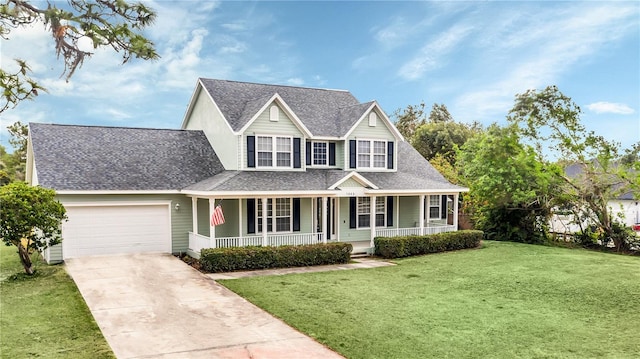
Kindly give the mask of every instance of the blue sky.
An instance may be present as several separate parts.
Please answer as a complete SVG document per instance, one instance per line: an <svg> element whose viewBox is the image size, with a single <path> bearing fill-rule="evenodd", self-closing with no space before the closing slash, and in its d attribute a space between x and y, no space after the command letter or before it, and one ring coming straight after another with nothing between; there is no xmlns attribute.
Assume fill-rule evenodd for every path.
<svg viewBox="0 0 640 359"><path fill-rule="evenodd" d="M145 34L156 43L161 59L153 62L134 61L122 66L118 55L110 51L99 51L85 63L68 83L61 79L62 65L56 60L52 41L41 25L12 32L9 40L1 40L2 68L11 66L11 57L28 60L34 71L33 76L49 89L48 93L4 113L1 120L1 142L6 146L6 126L16 121L117 126L179 128L198 77L349 90L362 102L376 99L389 116L408 105L444 103L458 122L503 123L516 95L530 89L556 85L583 109L582 119L587 128L627 146L640 140L640 2L384 2L380 1L328 2L286 1L282 2L192 1L144 1L158 12L157 22Z"/></svg>

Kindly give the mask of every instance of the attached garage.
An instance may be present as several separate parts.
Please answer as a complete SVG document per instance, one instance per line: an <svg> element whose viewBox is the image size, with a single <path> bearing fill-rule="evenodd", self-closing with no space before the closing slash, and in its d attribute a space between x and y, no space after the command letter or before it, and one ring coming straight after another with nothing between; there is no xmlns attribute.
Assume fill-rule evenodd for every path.
<svg viewBox="0 0 640 359"><path fill-rule="evenodd" d="M65 204L67 211L68 221L63 223L62 230L62 253L63 259L95 255L102 255L157 252L171 253L171 221L170 202L138 203L123 204L122 202L104 203L95 204L73 203Z"/></svg>

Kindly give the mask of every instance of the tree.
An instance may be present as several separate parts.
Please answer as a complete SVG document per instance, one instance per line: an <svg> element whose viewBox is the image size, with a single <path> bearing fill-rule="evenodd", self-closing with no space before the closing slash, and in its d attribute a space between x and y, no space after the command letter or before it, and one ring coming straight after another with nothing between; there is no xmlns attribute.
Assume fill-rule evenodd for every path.
<svg viewBox="0 0 640 359"><path fill-rule="evenodd" d="M25 177L26 159L28 130L28 126L19 122L19 121L7 127L7 128L10 135L9 142L14 148L13 153L7 153L6 149L2 146L0 146L0 170L3 171L0 175L0 183L5 184L12 181L22 181Z"/></svg>
<svg viewBox="0 0 640 359"><path fill-rule="evenodd" d="M487 237L491 239L516 241L530 243L540 243L546 236L548 223L555 184L553 176L542 168L542 164L537 160L534 148L521 143L517 126L500 127L494 123L487 131L472 138L463 146L458 158L462 179L470 188L467 205L473 208L472 214L478 228L484 230Z"/></svg>
<svg viewBox="0 0 640 359"><path fill-rule="evenodd" d="M435 123L444 122L452 122L453 118L444 104L439 104L435 103L432 105L432 109L429 115L429 122Z"/></svg>
<svg viewBox="0 0 640 359"><path fill-rule="evenodd" d="M12 29L21 28L31 24L41 23L48 28L54 40L57 57L63 59L64 67L62 75L68 80L83 63L86 58L91 56L92 52L82 50L79 46L79 40L83 38L91 40L94 49L110 47L115 51L122 54L123 64L132 58L155 59L159 57L152 42L140 34L142 30L154 22L156 15L154 11L141 2L132 3L122 0L67 0L66 6L58 7L56 3L47 2L47 8L40 8L31 1L19 0L6 0L0 7L0 37L8 41ZM0 85L3 91L0 113L16 106L23 100L34 99L43 88L27 75L32 71L24 60L16 59L18 70L12 73L0 67Z"/></svg>
<svg viewBox="0 0 640 359"><path fill-rule="evenodd" d="M430 122L421 126L416 130L411 142L414 147L426 160L431 160L438 155L442 156L453 166L455 166L457 149L475 134L467 124L450 121L440 121L438 122Z"/></svg>
<svg viewBox="0 0 640 359"><path fill-rule="evenodd" d="M399 109L395 111L394 116L396 119L395 125L398 130L407 141L411 142L412 139L417 128L426 123L425 112L424 113L425 104L423 102L415 106L409 105L402 111Z"/></svg>
<svg viewBox="0 0 640 359"><path fill-rule="evenodd" d="M5 245L9 246L13 245L17 247L19 256L26 273L30 275L34 273L31 255L35 251L41 251L49 246L61 243L61 222L66 219L66 211L62 204L55 199L55 191L39 187L32 187L23 182L13 182L0 188L0 236Z"/></svg>
<svg viewBox="0 0 640 359"><path fill-rule="evenodd" d="M509 122L520 127L524 137L536 146L539 159L545 169L557 166L555 159L562 159L564 163L576 167L578 174L570 177L565 171L552 171L564 184L562 188L562 197L566 207L572 208L579 212L580 217L586 217L597 229L592 233L599 233L598 238L603 245L607 245L612 239L617 250L629 249L629 241L620 225L616 225L607 201L629 191L633 191L637 199L640 170L637 153L640 146L636 145L623 155L619 143L607 140L591 131L587 131L580 121L581 109L571 99L560 92L556 86L550 86L541 91L531 90L516 96L516 102L508 117Z"/></svg>

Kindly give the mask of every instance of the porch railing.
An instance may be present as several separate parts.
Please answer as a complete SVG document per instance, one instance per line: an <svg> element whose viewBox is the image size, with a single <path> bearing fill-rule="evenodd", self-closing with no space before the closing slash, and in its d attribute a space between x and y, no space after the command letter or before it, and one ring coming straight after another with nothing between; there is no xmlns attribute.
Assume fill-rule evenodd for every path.
<svg viewBox="0 0 640 359"><path fill-rule="evenodd" d="M386 228L376 229L375 235L378 237L388 237L401 236L416 235L420 235L420 227L415 227L411 228ZM451 225L443 225L441 226L435 226L423 227L423 234L427 235L454 231L456 230L455 226Z"/></svg>
<svg viewBox="0 0 640 359"><path fill-rule="evenodd" d="M242 237L218 237L212 240L209 237L189 232L189 249L195 252L200 252L201 249L208 248L227 248L232 247L255 246L263 245L263 236L259 235L246 236ZM266 246L299 245L306 245L319 243L323 242L324 235L321 233L290 233L286 234L268 234Z"/></svg>

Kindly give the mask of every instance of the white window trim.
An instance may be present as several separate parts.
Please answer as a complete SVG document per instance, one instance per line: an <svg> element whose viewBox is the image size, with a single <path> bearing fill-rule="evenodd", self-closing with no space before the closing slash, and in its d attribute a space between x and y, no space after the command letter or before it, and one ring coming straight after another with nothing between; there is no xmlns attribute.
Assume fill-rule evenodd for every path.
<svg viewBox="0 0 640 359"><path fill-rule="evenodd" d="M312 141L311 144L311 166L316 167L328 167L329 165L329 142L327 141ZM315 164L315 144L325 144L325 150L326 148L325 155L325 163L323 164Z"/></svg>
<svg viewBox="0 0 640 359"><path fill-rule="evenodd" d="M384 139L372 139L356 138L356 169L362 169L383 170L387 170L388 152L388 140ZM375 160L374 143L377 142L384 142L384 165L380 167L374 167ZM361 154L359 145L361 141L364 142L369 142L369 166L360 166L359 155Z"/></svg>
<svg viewBox="0 0 640 359"><path fill-rule="evenodd" d="M431 195L427 196L427 210L426 212L428 221L441 220L442 212L442 195ZM435 208L436 206L438 209L438 216L435 218L431 217L431 208ZM436 205L431 205L431 197L433 196L437 196L438 198L438 204Z"/></svg>
<svg viewBox="0 0 640 359"><path fill-rule="evenodd" d="M287 135L263 135L255 134L255 142L255 168L260 169L293 169L294 161L293 136ZM290 140L289 152L290 156L290 166L277 166L277 138L286 138ZM271 150L272 158L272 166L266 166L260 165L259 160L259 153L265 151L259 151L258 145L259 141L259 138L271 138L272 144L272 152Z"/></svg>
<svg viewBox="0 0 640 359"><path fill-rule="evenodd" d="M271 201L271 216L266 218L271 222L272 231L267 231L267 233L276 233L280 234L293 233L293 198L291 197L281 198L283 197L275 197L271 198L264 198L264 200ZM285 217L278 217L276 214L276 199L283 199L288 200L289 204L289 230L285 231L276 231L277 225L276 218L287 218ZM257 198L256 203L255 224L256 234L261 234L264 232L260 229L259 220L262 210L262 202L263 198ZM262 225L262 229L270 227L263 221ZM267 213L268 211L268 204L267 206Z"/></svg>
<svg viewBox="0 0 640 359"><path fill-rule="evenodd" d="M374 221L376 220L377 215L382 214L384 218L384 225L379 226L377 225L374 227L379 228L383 228L387 227L387 207L386 196L376 196L376 203L381 200L382 204L382 212L375 212ZM368 198L371 206L371 197L356 197L356 229L360 230L369 229L371 228L371 222L369 226L360 226L359 218L361 214L363 217L366 213L360 213L359 210L360 206L359 206L361 199ZM366 214L370 219L371 212L370 214L370 206Z"/></svg>

